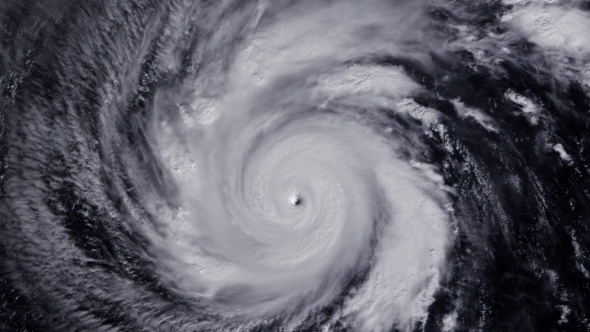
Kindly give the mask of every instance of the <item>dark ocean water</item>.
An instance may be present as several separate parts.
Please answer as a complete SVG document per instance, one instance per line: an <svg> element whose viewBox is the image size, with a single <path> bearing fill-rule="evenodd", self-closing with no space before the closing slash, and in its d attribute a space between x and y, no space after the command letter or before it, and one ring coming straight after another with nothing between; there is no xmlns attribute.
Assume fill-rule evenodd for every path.
<svg viewBox="0 0 590 332"><path fill-rule="evenodd" d="M0 330L9 331L590 331L590 34L590 4L586 1L258 1L54 1L1 0L0 13Z"/></svg>

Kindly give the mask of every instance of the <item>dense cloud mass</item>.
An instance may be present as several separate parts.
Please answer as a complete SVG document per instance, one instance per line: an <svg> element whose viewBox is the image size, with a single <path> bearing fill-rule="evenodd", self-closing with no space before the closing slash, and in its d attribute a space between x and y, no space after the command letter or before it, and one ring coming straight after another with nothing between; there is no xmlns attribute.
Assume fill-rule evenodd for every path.
<svg viewBox="0 0 590 332"><path fill-rule="evenodd" d="M590 3L576 0L462 0L270 1L124 0L54 1L2 0L0 14L0 328L6 331L585 331L590 330L590 154Z"/></svg>

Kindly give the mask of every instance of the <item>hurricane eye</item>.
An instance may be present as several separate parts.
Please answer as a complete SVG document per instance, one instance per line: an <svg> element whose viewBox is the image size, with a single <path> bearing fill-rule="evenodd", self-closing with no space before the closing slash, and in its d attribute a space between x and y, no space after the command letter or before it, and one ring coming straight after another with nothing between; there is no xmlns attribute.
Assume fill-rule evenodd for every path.
<svg viewBox="0 0 590 332"><path fill-rule="evenodd" d="M293 195L289 198L289 202L294 206L298 206L302 204L303 201L301 196L297 194L294 195Z"/></svg>

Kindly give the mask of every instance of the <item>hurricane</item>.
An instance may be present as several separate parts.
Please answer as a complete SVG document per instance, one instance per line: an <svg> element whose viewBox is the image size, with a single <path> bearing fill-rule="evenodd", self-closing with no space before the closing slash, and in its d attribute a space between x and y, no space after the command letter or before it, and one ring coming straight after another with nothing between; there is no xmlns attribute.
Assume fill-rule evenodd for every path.
<svg viewBox="0 0 590 332"><path fill-rule="evenodd" d="M3 0L0 13L0 329L12 331L588 331L589 323L590 134L590 5L578 0L455 0L215 1L183 0L25 1Z"/></svg>

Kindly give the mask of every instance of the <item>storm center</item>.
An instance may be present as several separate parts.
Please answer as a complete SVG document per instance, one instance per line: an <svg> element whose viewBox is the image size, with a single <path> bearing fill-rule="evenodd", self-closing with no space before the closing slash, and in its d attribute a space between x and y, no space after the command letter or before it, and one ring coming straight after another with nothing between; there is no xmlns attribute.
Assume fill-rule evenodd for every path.
<svg viewBox="0 0 590 332"><path fill-rule="evenodd" d="M289 200L290 202L293 206L297 206L301 204L302 202L302 198L298 195L292 195Z"/></svg>

